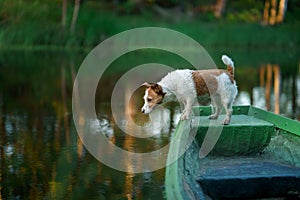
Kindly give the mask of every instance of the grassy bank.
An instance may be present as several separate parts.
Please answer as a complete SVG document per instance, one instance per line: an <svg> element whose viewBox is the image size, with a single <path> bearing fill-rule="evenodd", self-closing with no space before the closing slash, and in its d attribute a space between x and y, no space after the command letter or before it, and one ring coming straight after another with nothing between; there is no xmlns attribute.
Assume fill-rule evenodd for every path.
<svg viewBox="0 0 300 200"><path fill-rule="evenodd" d="M225 19L211 21L202 19L195 17L191 18L185 17L179 20L175 20L168 18L163 18L152 14L134 15L119 15L113 12L105 11L87 5L83 5L80 10L75 32L72 34L67 30L62 30L59 13L51 14L46 12L53 9L59 9L58 4L47 4L48 7L42 9L33 16L25 12L24 16L13 23L7 23L0 26L0 48L3 49L59 49L63 48L70 49L83 48L90 49L105 39L122 31L138 27L152 26L159 27L164 27L176 30L186 34L199 42L204 46L209 47L251 48L266 48L270 49L277 48L298 48L300 45L300 22L287 23L273 27L267 27L263 26L258 23L251 23L233 22ZM71 9L68 13L72 13Z"/></svg>

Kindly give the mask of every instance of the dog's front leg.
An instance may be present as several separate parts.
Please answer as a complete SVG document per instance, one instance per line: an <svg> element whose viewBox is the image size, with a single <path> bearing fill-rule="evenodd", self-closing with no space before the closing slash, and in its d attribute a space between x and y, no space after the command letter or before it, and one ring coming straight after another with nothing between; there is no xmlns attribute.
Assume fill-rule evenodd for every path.
<svg viewBox="0 0 300 200"><path fill-rule="evenodd" d="M189 117L191 113L193 104L194 104L195 100L196 99L193 99L189 98L189 100L188 98L184 104L184 109L180 119L183 120L187 120Z"/></svg>

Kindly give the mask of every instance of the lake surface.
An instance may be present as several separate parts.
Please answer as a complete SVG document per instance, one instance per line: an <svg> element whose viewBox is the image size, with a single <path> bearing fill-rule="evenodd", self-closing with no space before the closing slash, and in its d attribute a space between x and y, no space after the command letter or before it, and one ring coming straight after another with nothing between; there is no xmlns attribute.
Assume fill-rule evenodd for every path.
<svg viewBox="0 0 300 200"><path fill-rule="evenodd" d="M135 174L116 170L101 163L89 153L79 138L72 117L72 99L73 81L79 68L87 53L47 52L8 52L1 52L0 57L0 137L1 163L0 186L2 199L164 199L164 168L155 171ZM112 64L110 68L100 80L95 99L95 107L98 123L101 129L110 142L125 150L135 152L147 152L159 149L168 144L180 115L180 110L177 104L168 105L154 117L164 126L150 119L139 111L142 105L143 89L139 87L131 97L130 105L125 106L125 111L120 113L122 125L118 124L113 117L110 104L111 100L111 95L115 85L122 75L133 67L144 63L153 62L163 63L176 68L190 67L186 61L165 52L130 52ZM236 65L236 80L238 85L239 93L236 104L251 104L300 121L300 57L298 51L272 50L255 50L242 51L228 50ZM129 118L144 129L140 130L142 134L153 134L150 138L138 139L124 132L124 127L129 133L138 131L128 122ZM222 69L220 58L223 52L211 51L212 57L218 66ZM142 163L134 163L126 162L127 167L137 167ZM124 104L124 99L119 99L120 105ZM139 59L142 54L143 59Z"/></svg>

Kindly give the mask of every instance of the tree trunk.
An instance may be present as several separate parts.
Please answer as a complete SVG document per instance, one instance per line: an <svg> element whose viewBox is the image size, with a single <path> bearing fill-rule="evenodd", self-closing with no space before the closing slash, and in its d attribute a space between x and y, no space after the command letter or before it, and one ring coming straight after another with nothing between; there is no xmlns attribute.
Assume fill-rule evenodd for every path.
<svg viewBox="0 0 300 200"><path fill-rule="evenodd" d="M278 15L277 16L276 23L282 23L284 19L285 14L287 6L287 4L288 0L280 0L279 5Z"/></svg>
<svg viewBox="0 0 300 200"><path fill-rule="evenodd" d="M67 23L67 0L63 0L62 3L62 14L61 23L63 31L64 31Z"/></svg>
<svg viewBox="0 0 300 200"><path fill-rule="evenodd" d="M263 18L263 23L264 25L268 25L269 23L269 16L270 4L270 0L266 0L264 9Z"/></svg>
<svg viewBox="0 0 300 200"><path fill-rule="evenodd" d="M72 34L74 33L77 20L80 6L80 0L75 0L75 3L73 13L72 20L71 24L70 31Z"/></svg>
<svg viewBox="0 0 300 200"><path fill-rule="evenodd" d="M283 22L285 14L287 7L287 1L289 0L280 0L278 4L278 1L276 0L266 0L264 9L263 18L263 22L261 22L265 25L273 25L278 24Z"/></svg>
<svg viewBox="0 0 300 200"><path fill-rule="evenodd" d="M275 25L276 21L277 11L277 0L271 0L271 8L270 13L269 24L271 25Z"/></svg>
<svg viewBox="0 0 300 200"><path fill-rule="evenodd" d="M226 5L226 0L217 0L215 7L215 9L214 13L215 17L219 18L221 17L223 12Z"/></svg>

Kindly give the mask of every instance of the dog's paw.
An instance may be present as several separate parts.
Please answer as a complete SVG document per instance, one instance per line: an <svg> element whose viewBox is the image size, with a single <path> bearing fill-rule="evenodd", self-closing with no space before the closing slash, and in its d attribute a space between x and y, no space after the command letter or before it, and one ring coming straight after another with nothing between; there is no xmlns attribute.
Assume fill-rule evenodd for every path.
<svg viewBox="0 0 300 200"><path fill-rule="evenodd" d="M230 123L230 119L225 119L222 123L222 125L229 125Z"/></svg>
<svg viewBox="0 0 300 200"><path fill-rule="evenodd" d="M185 114L182 114L180 118L181 121L186 120L187 120L189 116Z"/></svg>
<svg viewBox="0 0 300 200"><path fill-rule="evenodd" d="M209 118L210 120L214 120L218 119L219 116L217 115L210 115Z"/></svg>

